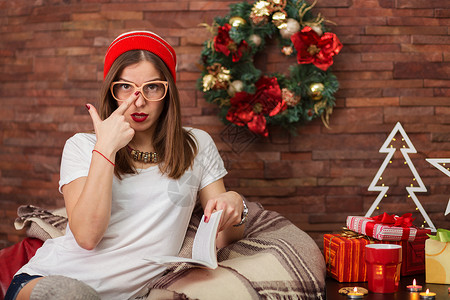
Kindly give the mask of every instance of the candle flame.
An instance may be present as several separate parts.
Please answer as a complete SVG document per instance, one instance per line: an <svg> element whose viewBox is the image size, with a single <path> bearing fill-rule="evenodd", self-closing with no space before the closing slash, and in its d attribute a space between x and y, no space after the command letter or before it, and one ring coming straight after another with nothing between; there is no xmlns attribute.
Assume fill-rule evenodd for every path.
<svg viewBox="0 0 450 300"><path fill-rule="evenodd" d="M416 286L416 279L414 279L413 282L413 286Z"/></svg>
<svg viewBox="0 0 450 300"><path fill-rule="evenodd" d="M426 292L426 294L429 294L429 289L427 289Z"/></svg>
<svg viewBox="0 0 450 300"><path fill-rule="evenodd" d="M354 287L353 291L356 293L357 291L357 287Z"/></svg>

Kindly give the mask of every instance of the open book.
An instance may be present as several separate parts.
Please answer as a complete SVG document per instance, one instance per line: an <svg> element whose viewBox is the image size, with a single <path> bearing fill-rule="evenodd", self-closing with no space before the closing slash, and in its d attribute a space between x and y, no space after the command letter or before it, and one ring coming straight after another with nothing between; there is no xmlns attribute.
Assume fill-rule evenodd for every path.
<svg viewBox="0 0 450 300"><path fill-rule="evenodd" d="M212 213L208 223L204 223L204 215L202 218L197 230L193 243L192 254L192 259L188 258L173 256L167 256L147 257L145 260L161 264L167 264L181 262L196 264L212 269L216 269L218 265L217 261L216 246L216 237L219 223L221 218L222 210Z"/></svg>

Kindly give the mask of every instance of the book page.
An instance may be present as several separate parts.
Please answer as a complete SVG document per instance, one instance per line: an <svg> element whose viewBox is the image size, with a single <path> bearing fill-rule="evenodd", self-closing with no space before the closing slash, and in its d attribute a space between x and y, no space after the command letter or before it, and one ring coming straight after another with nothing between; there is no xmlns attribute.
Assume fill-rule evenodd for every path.
<svg viewBox="0 0 450 300"><path fill-rule="evenodd" d="M193 242L192 257L193 259L175 256L164 256L150 257L143 259L145 260L161 264L167 264L180 262L184 262L201 265L213 269L217 268L216 239L218 226L221 218L222 210L212 213L208 223L204 223L204 215L203 215Z"/></svg>
<svg viewBox="0 0 450 300"><path fill-rule="evenodd" d="M216 247L216 238L218 226L223 211L222 210L212 213L210 219L208 223L204 223L204 216L203 216L198 228L193 244L192 255L193 259L207 262L210 264L217 264Z"/></svg>

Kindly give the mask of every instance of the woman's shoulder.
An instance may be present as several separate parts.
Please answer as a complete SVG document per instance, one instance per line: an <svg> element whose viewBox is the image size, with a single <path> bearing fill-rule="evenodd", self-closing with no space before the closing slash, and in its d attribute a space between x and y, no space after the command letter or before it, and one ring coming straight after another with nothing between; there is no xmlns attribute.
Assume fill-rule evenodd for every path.
<svg viewBox="0 0 450 300"><path fill-rule="evenodd" d="M69 145L75 145L79 147L86 146L86 147L93 146L95 145L96 141L96 137L95 133L76 133L66 141L66 146Z"/></svg>
<svg viewBox="0 0 450 300"><path fill-rule="evenodd" d="M214 143L212 138L209 133L201 129L190 127L184 127L185 130L192 135L198 144L201 145L207 144L212 142L213 143Z"/></svg>

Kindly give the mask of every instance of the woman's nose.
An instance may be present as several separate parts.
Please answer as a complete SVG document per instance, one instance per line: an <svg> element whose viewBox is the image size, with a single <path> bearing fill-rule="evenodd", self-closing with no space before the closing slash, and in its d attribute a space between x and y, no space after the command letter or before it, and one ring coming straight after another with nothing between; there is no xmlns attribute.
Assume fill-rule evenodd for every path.
<svg viewBox="0 0 450 300"><path fill-rule="evenodd" d="M146 101L143 96L142 93L139 93L139 95L135 102L135 106L138 107L140 107L145 106L146 102Z"/></svg>

